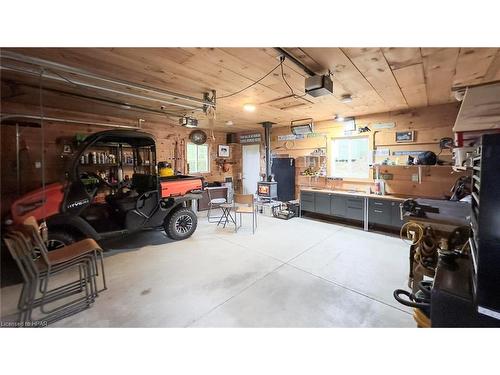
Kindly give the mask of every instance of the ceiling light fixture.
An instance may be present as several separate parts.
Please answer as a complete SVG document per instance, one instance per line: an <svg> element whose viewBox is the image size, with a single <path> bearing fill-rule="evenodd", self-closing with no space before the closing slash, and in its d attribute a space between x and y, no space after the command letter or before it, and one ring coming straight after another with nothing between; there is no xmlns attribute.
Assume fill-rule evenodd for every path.
<svg viewBox="0 0 500 375"><path fill-rule="evenodd" d="M291 126L291 130L294 135L306 135L312 133L313 133L313 127L312 123L310 124L297 125Z"/></svg>
<svg viewBox="0 0 500 375"><path fill-rule="evenodd" d="M244 111L249 112L254 112L256 110L256 106L254 104L246 103L248 104L244 104L243 107Z"/></svg>
<svg viewBox="0 0 500 375"><path fill-rule="evenodd" d="M306 135L312 133L313 133L313 119L311 118L306 118L304 119L296 120L292 120L291 123L291 132L295 135ZM301 124L297 124L298 121Z"/></svg>
<svg viewBox="0 0 500 375"><path fill-rule="evenodd" d="M334 120L340 122L342 122L346 119L342 116L337 114L334 116Z"/></svg>
<svg viewBox="0 0 500 375"><path fill-rule="evenodd" d="M234 125L233 121L229 120L224 123L228 126L230 126Z"/></svg>
<svg viewBox="0 0 500 375"><path fill-rule="evenodd" d="M340 102L341 102L345 104L353 102L352 101L352 96L349 94L345 94L341 96Z"/></svg>

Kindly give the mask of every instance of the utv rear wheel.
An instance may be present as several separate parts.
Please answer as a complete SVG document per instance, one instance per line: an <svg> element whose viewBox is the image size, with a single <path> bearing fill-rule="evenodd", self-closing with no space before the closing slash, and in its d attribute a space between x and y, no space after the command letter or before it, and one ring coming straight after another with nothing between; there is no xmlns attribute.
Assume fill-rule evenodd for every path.
<svg viewBox="0 0 500 375"><path fill-rule="evenodd" d="M168 237L174 240L181 240L185 239L189 237L193 234L196 229L197 225L197 217L195 213L191 210L187 208L181 208L173 213L166 221L164 225L165 230Z"/></svg>
<svg viewBox="0 0 500 375"><path fill-rule="evenodd" d="M77 239L71 234L58 229L52 230L49 229L48 234L47 248L49 251L57 249L74 243Z"/></svg>

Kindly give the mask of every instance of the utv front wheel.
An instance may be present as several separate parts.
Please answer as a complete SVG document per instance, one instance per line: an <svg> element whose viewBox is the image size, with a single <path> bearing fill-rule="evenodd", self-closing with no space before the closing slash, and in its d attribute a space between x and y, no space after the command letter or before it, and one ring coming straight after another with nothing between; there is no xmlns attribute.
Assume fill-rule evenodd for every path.
<svg viewBox="0 0 500 375"><path fill-rule="evenodd" d="M77 239L71 234L58 229L52 230L49 229L48 234L48 240L46 246L49 251L64 247L73 243L76 242Z"/></svg>
<svg viewBox="0 0 500 375"><path fill-rule="evenodd" d="M181 240L185 239L189 237L193 234L196 229L197 225L197 217L195 213L188 208L181 208L173 213L165 222L164 225L165 231L168 237L174 240Z"/></svg>

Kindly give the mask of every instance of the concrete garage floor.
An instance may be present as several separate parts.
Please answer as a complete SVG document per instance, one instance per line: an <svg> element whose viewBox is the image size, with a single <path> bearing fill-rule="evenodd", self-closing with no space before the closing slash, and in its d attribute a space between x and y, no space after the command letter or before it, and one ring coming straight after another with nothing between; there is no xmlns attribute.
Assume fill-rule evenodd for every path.
<svg viewBox="0 0 500 375"><path fill-rule="evenodd" d="M408 247L399 238L305 218L297 218L285 221L259 215L259 226L254 236L251 232L250 217L245 218L243 227L235 234L232 227L223 228L206 222L206 216L200 216L198 230L189 240L171 243L161 232L145 232L109 243L105 264L109 289L101 294L92 308L58 322L52 327L353 327L416 327L410 312L392 298L393 289L405 287L408 271ZM21 285L13 285L2 289L2 313L4 317L14 311Z"/></svg>

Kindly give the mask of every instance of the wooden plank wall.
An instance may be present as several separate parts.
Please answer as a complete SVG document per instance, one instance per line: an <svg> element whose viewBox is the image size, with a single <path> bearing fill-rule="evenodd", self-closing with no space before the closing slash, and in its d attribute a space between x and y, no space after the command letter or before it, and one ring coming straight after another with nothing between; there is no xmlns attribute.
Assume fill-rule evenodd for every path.
<svg viewBox="0 0 500 375"><path fill-rule="evenodd" d="M429 150L438 154L440 150L438 144L441 137L453 137L452 129L460 103L443 105L427 107L416 109L362 116L356 118L357 128L367 126L373 130L365 134L369 135L371 148L389 148L390 152L410 150ZM422 180L421 184L411 181L412 174L418 173L418 167L381 167L381 173L392 173L394 177L386 183L387 192L393 194L441 198L448 193L455 180L462 174L453 172L450 167L423 167ZM287 142L278 140L278 135L290 134L290 127L275 128L272 132L272 145L273 153L277 155L288 155L292 157L298 157L308 155L317 148L326 147L328 141L332 138L344 136L343 124L333 121L315 122L315 132L325 134L321 137L315 137ZM364 191L373 184L373 180L359 181L335 181L324 178L301 176L297 173L296 179L297 191L303 186L314 186L350 190L357 190ZM395 131L414 130L416 135L415 142L408 144L396 144L395 139ZM378 123L395 123L395 128L376 131L372 126ZM451 153L445 149L439 157L444 160L451 160ZM403 156L391 156L389 158L402 164L407 158ZM375 162L380 162L383 158L377 158Z"/></svg>

